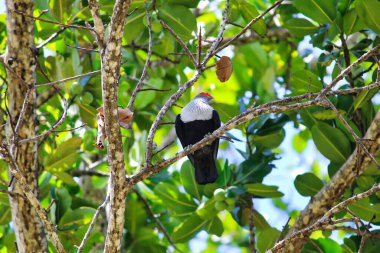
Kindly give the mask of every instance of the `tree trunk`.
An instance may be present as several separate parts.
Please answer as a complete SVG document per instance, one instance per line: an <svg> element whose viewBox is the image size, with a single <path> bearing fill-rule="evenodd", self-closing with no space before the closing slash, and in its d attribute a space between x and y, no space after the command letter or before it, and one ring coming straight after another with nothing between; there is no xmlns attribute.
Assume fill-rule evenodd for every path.
<svg viewBox="0 0 380 253"><path fill-rule="evenodd" d="M34 194L38 196L37 142L28 142L21 145L17 145L17 138L22 139L29 138L35 136L35 127L36 129L34 108L36 95L33 89L25 103L24 101L28 92L29 88L35 84L36 77L35 73L36 61L33 54L35 48L34 39L34 20L27 17L33 15L34 1L30 0L6 0L7 12L7 50L5 58L9 86L7 95L9 112L7 119L6 136L9 144L11 142L11 151L18 165ZM27 199L22 197L15 197L18 195L9 196L15 233L17 242L17 247L19 252L48 252L46 238L42 224L35 210ZM21 188L16 180L13 181L8 190L22 194ZM15 133L16 128L23 106L24 105L24 114L21 119L19 130ZM25 15L18 13L20 12L25 13Z"/></svg>

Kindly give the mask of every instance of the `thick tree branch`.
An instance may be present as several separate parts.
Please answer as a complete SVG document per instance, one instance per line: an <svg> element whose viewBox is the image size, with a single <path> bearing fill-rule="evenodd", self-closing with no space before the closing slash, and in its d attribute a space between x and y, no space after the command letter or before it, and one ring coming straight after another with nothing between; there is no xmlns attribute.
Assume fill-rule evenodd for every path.
<svg viewBox="0 0 380 253"><path fill-rule="evenodd" d="M361 199L368 197L374 194L380 190L380 184L375 184L372 188L362 193L353 196L340 203L333 207L329 210L319 219L311 225L305 228L299 230L295 232L291 233L283 240L275 244L276 245L266 252L268 253L277 252L282 249L286 246L291 242L295 241L298 239L308 238L309 235L314 231L323 229L328 226L332 223L331 219L333 216L335 214L342 210L350 204L354 203ZM347 222L344 220L342 220L338 223ZM293 249L292 252L299 252L295 249ZM333 222L335 225L337 222ZM285 251L288 252L290 251Z"/></svg>
<svg viewBox="0 0 380 253"><path fill-rule="evenodd" d="M0 153L8 164L11 172L16 179L23 191L28 200L31 204L37 213L43 223L51 241L59 253L63 253L66 252L57 235L55 226L51 222L48 218L46 212L41 206L38 199L37 199L23 174L19 168L13 157L9 151L8 147L3 143L0 147Z"/></svg>

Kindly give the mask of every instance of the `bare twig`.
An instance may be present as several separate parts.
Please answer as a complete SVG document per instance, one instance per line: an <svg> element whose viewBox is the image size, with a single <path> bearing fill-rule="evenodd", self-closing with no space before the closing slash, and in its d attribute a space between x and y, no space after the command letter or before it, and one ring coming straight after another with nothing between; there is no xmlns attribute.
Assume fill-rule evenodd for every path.
<svg viewBox="0 0 380 253"><path fill-rule="evenodd" d="M81 253L83 250L87 241L88 240L91 233L94 228L96 222L98 217L100 214L105 208L109 200L109 195L107 195L105 201L97 208L96 213L95 213L86 233L79 247L78 248L77 253Z"/></svg>
<svg viewBox="0 0 380 253"><path fill-rule="evenodd" d="M230 45L241 36L254 24L269 12L273 9L279 6L285 0L280 0L276 2L271 6L267 9L261 14L252 20L236 35L223 45L213 52L215 54L219 52Z"/></svg>
<svg viewBox="0 0 380 253"><path fill-rule="evenodd" d="M168 241L173 247L175 249L179 252L182 253L182 252L175 244L171 238L170 234L169 234L164 226L158 218L157 218L152 209L147 201L143 196L138 190L134 188L133 190L144 205L146 210L150 216L152 218L153 218L157 225L159 230L162 232L167 239Z"/></svg>
<svg viewBox="0 0 380 253"><path fill-rule="evenodd" d="M43 133L39 135L35 136L31 138L22 139L17 142L20 144L22 144L28 142L34 141L46 136L53 132L55 132L58 127L63 123L67 115L67 111L68 107L67 100L63 97L65 96L61 96L61 98L63 105L63 112L61 116L53 125L50 129Z"/></svg>
<svg viewBox="0 0 380 253"><path fill-rule="evenodd" d="M354 139L355 141L365 153L380 170L380 165L375 158L368 150L364 144L364 140L361 138L357 136L357 135L352 128L343 117L339 111L330 100L326 97L324 97L324 100L328 103L330 107L337 115L339 119L350 133Z"/></svg>
<svg viewBox="0 0 380 253"><path fill-rule="evenodd" d="M40 18L41 17L35 17L31 15L29 15L23 12L16 10L9 10L9 11L25 16L23 17L27 17L36 20L47 23L49 23L63 27L70 28L82 29L87 30L93 30L93 29L88 27L75 25L68 24L64 24L59 22L54 21Z"/></svg>
<svg viewBox="0 0 380 253"><path fill-rule="evenodd" d="M189 58L193 64L196 69L197 67L197 63L193 55L188 48L182 39L175 33L173 29L168 26L163 20L160 20L160 22L163 27L164 28L170 32L174 38L175 38L185 51Z"/></svg>
<svg viewBox="0 0 380 253"><path fill-rule="evenodd" d="M376 215L373 215L371 219L365 227L364 234L363 232L359 248L358 253L362 253L367 239L368 239L367 234L369 234L369 229L372 222L376 217Z"/></svg>
<svg viewBox="0 0 380 253"><path fill-rule="evenodd" d="M364 61L373 55L379 50L380 46L380 44L375 47L371 49L371 50L364 54L353 63L345 68L329 85L324 88L318 96L317 99L319 99L323 97L328 92L341 80L342 80L344 76L351 72L353 68L357 66Z"/></svg>
<svg viewBox="0 0 380 253"><path fill-rule="evenodd" d="M39 45L37 46L36 47L37 51L38 50L45 46L51 42L55 39L62 33L66 30L67 27L61 27L58 31L53 34L47 39Z"/></svg>
<svg viewBox="0 0 380 253"><path fill-rule="evenodd" d="M153 44L152 39L152 25L151 16L150 16L147 3L146 2L145 6L148 23L149 41L148 52L145 64L140 78L132 94L128 104L127 107L128 109L132 109L133 104L138 93L140 91L143 84L143 80L145 79L150 62L151 57L152 53Z"/></svg>
<svg viewBox="0 0 380 253"><path fill-rule="evenodd" d="M48 83L37 85L34 86L34 89L39 89L37 88L52 86L63 83L69 81L77 79L88 76L97 75L95 74L99 74L102 72L99 70L95 70L97 71L94 71L82 74L75 76L70 77L62 79L61 80Z"/></svg>
<svg viewBox="0 0 380 253"><path fill-rule="evenodd" d="M251 253L255 253L256 252L255 245L255 233L254 228L255 230L254 219L254 206L252 194L251 196L249 193L248 198L250 210L249 221L249 229L250 233L249 234L250 236L249 241L249 245Z"/></svg>

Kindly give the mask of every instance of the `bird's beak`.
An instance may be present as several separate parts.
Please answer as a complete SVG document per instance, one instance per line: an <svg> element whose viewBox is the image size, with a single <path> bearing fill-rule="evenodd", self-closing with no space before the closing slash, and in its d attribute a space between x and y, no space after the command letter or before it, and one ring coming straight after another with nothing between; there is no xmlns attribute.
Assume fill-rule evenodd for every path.
<svg viewBox="0 0 380 253"><path fill-rule="evenodd" d="M211 97L208 102L210 104L211 104L215 103L214 99L215 98Z"/></svg>

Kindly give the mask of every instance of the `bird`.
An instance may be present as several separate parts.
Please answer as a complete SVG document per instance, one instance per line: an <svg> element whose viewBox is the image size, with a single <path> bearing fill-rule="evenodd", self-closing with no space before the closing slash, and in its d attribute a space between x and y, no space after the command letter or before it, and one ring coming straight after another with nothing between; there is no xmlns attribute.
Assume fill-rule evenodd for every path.
<svg viewBox="0 0 380 253"><path fill-rule="evenodd" d="M208 92L201 92L186 105L182 110L180 114L176 116L175 127L176 133L181 143L183 148L193 145L221 126L221 121L218 112L209 105L213 102L213 98ZM216 167L216 162L219 145L219 139L215 139L210 145L207 145L188 155L188 157L195 170L195 179L198 184L202 185L215 182L217 180L218 174Z"/></svg>

